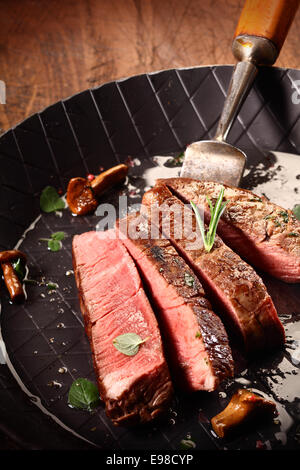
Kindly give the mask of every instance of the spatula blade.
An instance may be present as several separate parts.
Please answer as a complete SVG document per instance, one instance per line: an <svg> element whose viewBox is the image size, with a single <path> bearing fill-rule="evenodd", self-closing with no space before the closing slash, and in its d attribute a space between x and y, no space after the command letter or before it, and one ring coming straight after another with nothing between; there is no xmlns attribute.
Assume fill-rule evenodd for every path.
<svg viewBox="0 0 300 470"><path fill-rule="evenodd" d="M198 180L203 180L214 181L238 187L242 177L246 162L246 157L245 153L233 146L224 142L212 141L201 141L193 143L187 147L180 176L182 177L191 178Z"/></svg>

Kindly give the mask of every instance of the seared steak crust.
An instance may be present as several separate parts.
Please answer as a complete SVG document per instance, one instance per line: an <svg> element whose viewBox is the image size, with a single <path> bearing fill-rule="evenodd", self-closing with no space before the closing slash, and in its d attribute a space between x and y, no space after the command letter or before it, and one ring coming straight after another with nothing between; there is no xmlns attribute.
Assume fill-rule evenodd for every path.
<svg viewBox="0 0 300 470"><path fill-rule="evenodd" d="M300 282L300 223L293 214L291 210L285 209L271 202L263 196L258 196L250 191L229 186L223 185L225 187L224 198L227 202L226 209L218 226L218 233L226 243L246 260L260 269L283 281L291 283ZM158 180L158 183L164 183L181 198L186 202L191 201L204 208L207 222L209 219L209 211L206 196L210 197L214 202L218 196L222 185L218 183L205 181L198 181L186 178L174 178L170 179Z"/></svg>
<svg viewBox="0 0 300 470"><path fill-rule="evenodd" d="M210 252L206 252L201 242L199 248L191 247L191 241L200 238L200 233L196 233L197 225L194 215L192 215L192 224L191 233L186 233L178 239L174 234L176 227L179 223L178 219L171 212L170 221L171 225L170 236L171 242L190 265L199 278L210 297L222 312L225 323L240 336L248 353L256 353L261 350L279 347L284 343L284 331L272 301L261 279L250 265L246 263L222 241L220 237L216 236L214 246ZM165 185L160 184L144 194L143 203L149 216L157 218L155 214L162 204L172 207L176 204L184 205L177 197L173 195ZM160 220L164 224L164 212Z"/></svg>
<svg viewBox="0 0 300 470"><path fill-rule="evenodd" d="M154 331L153 347L157 350L154 356L153 367L145 367L135 371L130 370L133 375L128 385L120 386L118 395L110 389L106 382L108 373L106 374L101 365L107 370L107 365L103 359L106 347L99 351L99 342L98 331L109 329L110 324L118 324L118 313L122 314L121 306L114 312L107 313L103 310L103 318L92 320L91 312L93 307L83 282L84 276L82 261L78 264L78 250L86 248L78 243L79 236L75 236L73 243L73 263L75 278L78 289L79 302L84 321L86 333L91 346L93 362L101 398L105 404L105 412L115 425L132 425L152 420L166 410L169 405L173 392L173 388L168 367L163 355L162 346L156 320L144 293L139 286L139 281L137 281L137 294L149 310L152 332ZM112 370L114 369L113 362L123 354L116 351L111 353ZM128 264L133 263L123 246ZM99 284L98 288L100 292L106 287ZM116 285L116 291L111 293L112 298L118 290ZM126 357L121 359L125 361L124 368L126 368ZM149 342L146 346L152 348ZM101 261L98 266L101 270ZM95 261L97 258L97 253L95 253ZM127 363L130 364L130 356ZM116 358L112 356L116 353Z"/></svg>
<svg viewBox="0 0 300 470"><path fill-rule="evenodd" d="M145 217L138 215L130 215L126 221L126 226L133 222L137 228L140 238L136 239L125 238L123 242L134 259L145 282L156 307L156 311L162 327L168 347L169 357L173 369L182 387L195 390L215 390L221 381L233 375L233 361L226 331L219 317L214 313L201 284L193 272L167 239L150 239L151 220L145 221ZM193 352L197 342L199 349L197 363L193 365L193 360L189 361L189 354ZM187 316L194 317L193 330L188 341L187 334L191 319ZM174 309L181 314L180 324L177 328L178 317L173 314ZM124 221L120 221L119 225L124 234ZM201 381L197 374L202 375ZM170 327L171 322L174 328ZM184 347L188 348L183 352Z"/></svg>

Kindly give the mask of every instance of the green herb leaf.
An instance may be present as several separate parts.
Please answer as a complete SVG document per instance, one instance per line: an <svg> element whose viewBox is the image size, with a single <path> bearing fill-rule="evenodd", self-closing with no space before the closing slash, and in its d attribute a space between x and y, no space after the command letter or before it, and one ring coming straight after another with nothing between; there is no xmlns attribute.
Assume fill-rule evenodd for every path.
<svg viewBox="0 0 300 470"><path fill-rule="evenodd" d="M68 402L70 406L78 409L82 409L86 410L91 411L99 404L100 398L99 394L98 389L94 383L84 378L79 378L73 382L70 388L68 396Z"/></svg>
<svg viewBox="0 0 300 470"><path fill-rule="evenodd" d="M60 241L64 239L65 237L65 232L59 231L61 232L56 232L51 235L51 238L54 240Z"/></svg>
<svg viewBox="0 0 300 470"><path fill-rule="evenodd" d="M116 337L113 341L113 343L116 349L122 353L126 355L131 356L136 355L139 350L140 345L149 339L149 337L143 340L140 336L135 333L126 333Z"/></svg>
<svg viewBox="0 0 300 470"><path fill-rule="evenodd" d="M295 205L293 209L293 213L298 220L300 220L300 204L296 204L298 205Z"/></svg>
<svg viewBox="0 0 300 470"><path fill-rule="evenodd" d="M202 338L202 335L200 331L197 331L195 335L196 338Z"/></svg>
<svg viewBox="0 0 300 470"><path fill-rule="evenodd" d="M44 212L48 213L63 209L65 208L65 203L61 197L58 194L55 188L51 186L48 186L44 188L40 197L40 207Z"/></svg>
<svg viewBox="0 0 300 470"><path fill-rule="evenodd" d="M190 287L194 287L195 279L192 275L188 273L184 273L185 280L185 284Z"/></svg>
<svg viewBox="0 0 300 470"><path fill-rule="evenodd" d="M180 448L183 450L188 450L196 447L196 446L195 442L190 439L182 439L180 443Z"/></svg>
<svg viewBox="0 0 300 470"><path fill-rule="evenodd" d="M169 159L165 162L164 166L169 167L174 167L181 166L183 162L184 156L184 151L177 156Z"/></svg>
<svg viewBox="0 0 300 470"><path fill-rule="evenodd" d="M62 247L62 245L60 241L51 239L48 242L48 247L51 251L55 252L59 251Z"/></svg>
<svg viewBox="0 0 300 470"><path fill-rule="evenodd" d="M194 211L196 218L200 231L202 237L205 250L209 252L212 248L214 244L216 233L217 227L220 219L226 207L227 201L224 203L222 203L223 198L225 189L226 188L222 187L216 202L214 208L211 201L208 197L206 197L210 210L211 215L210 219L210 223L207 231L205 231L204 223L199 212L198 208L194 202L191 202L191 205Z"/></svg>
<svg viewBox="0 0 300 470"><path fill-rule="evenodd" d="M214 208L210 199L207 195L206 198L206 199L210 209L211 214L213 214L214 210Z"/></svg>
<svg viewBox="0 0 300 470"><path fill-rule="evenodd" d="M50 250L55 252L60 250L62 247L61 240L63 240L65 236L65 232L56 232L52 234L51 233L51 238L40 238L40 241L44 241L48 243L48 247Z"/></svg>
<svg viewBox="0 0 300 470"><path fill-rule="evenodd" d="M12 262L12 265L18 277L21 282L24 280L25 274L25 269L24 264L21 258L19 258L14 262Z"/></svg>
<svg viewBox="0 0 300 470"><path fill-rule="evenodd" d="M206 237L205 232L204 223L201 217L198 209L195 203L191 201L191 205L195 213L196 219L197 222L200 230L203 241L206 250Z"/></svg>
<svg viewBox="0 0 300 470"><path fill-rule="evenodd" d="M52 282L48 282L46 285L47 289L52 290L54 290L58 288L59 287L57 283Z"/></svg>

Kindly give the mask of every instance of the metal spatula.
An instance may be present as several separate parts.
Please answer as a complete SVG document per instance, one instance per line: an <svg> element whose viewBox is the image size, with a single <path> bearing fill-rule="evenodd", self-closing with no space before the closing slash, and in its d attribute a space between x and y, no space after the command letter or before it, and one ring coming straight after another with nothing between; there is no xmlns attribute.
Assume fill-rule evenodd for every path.
<svg viewBox="0 0 300 470"><path fill-rule="evenodd" d="M246 156L244 152L225 141L233 123L250 89L257 74L259 65L272 65L276 61L300 2L300 0L246 0L236 29L232 48L234 56L238 60L231 79L227 96L214 139L196 142L188 146L185 152L185 156L180 176L203 180L216 181L235 186L239 186L243 173L246 161Z"/></svg>

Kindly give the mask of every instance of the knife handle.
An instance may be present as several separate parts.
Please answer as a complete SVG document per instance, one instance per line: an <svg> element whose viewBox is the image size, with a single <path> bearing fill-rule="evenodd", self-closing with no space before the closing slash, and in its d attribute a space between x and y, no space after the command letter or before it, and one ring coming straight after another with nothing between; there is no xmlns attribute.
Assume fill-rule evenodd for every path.
<svg viewBox="0 0 300 470"><path fill-rule="evenodd" d="M300 3L300 0L246 0L238 22L234 37L242 36L245 35L262 37L271 41L275 44L277 50L277 54L279 54Z"/></svg>

